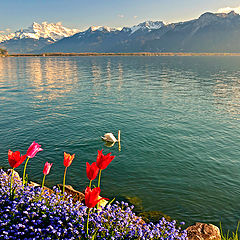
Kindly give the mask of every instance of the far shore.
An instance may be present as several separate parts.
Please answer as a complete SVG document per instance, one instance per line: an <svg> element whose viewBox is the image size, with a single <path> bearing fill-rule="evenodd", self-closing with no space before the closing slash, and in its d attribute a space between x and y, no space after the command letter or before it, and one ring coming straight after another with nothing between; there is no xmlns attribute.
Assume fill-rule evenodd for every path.
<svg viewBox="0 0 240 240"><path fill-rule="evenodd" d="M126 53L96 53L92 52L86 53L64 53L58 52L60 53L50 53L30 54L21 54L23 53L17 54L13 54L3 55L3 57L49 57L54 56L52 57L59 56L240 56L240 53L198 53L174 52L146 52Z"/></svg>

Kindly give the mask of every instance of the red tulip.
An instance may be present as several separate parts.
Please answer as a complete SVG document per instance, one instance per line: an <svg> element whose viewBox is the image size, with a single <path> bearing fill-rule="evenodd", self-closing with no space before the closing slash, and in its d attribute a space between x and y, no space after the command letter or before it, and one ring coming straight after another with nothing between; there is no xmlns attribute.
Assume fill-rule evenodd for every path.
<svg viewBox="0 0 240 240"><path fill-rule="evenodd" d="M36 153L43 150L41 147L40 149L41 145L40 145L34 141L30 146L27 151L27 154L26 155L30 158L31 158L35 157Z"/></svg>
<svg viewBox="0 0 240 240"><path fill-rule="evenodd" d="M74 153L71 157L71 155L64 152L64 165L65 167L69 167L71 164L75 156L75 155Z"/></svg>
<svg viewBox="0 0 240 240"><path fill-rule="evenodd" d="M85 190L85 205L89 208L93 208L97 203L103 199L109 200L110 199L103 198L99 198L99 196L101 189L98 187L95 188L91 190L91 188L87 187Z"/></svg>
<svg viewBox="0 0 240 240"><path fill-rule="evenodd" d="M12 168L16 168L22 164L26 158L27 155L23 155L21 156L19 151L13 152L10 150L8 152L8 159L9 163Z"/></svg>
<svg viewBox="0 0 240 240"><path fill-rule="evenodd" d="M98 175L99 169L96 164L96 162L94 162L90 165L87 161L86 166L86 170L87 176L90 181L94 180L97 176Z"/></svg>
<svg viewBox="0 0 240 240"><path fill-rule="evenodd" d="M104 150L99 151L98 149L98 153L97 160L96 160L98 168L102 170L105 169L106 169L106 168L115 157L116 156L111 156L111 153L106 154L108 155L103 155L102 152Z"/></svg>
<svg viewBox="0 0 240 240"><path fill-rule="evenodd" d="M52 166L53 163L49 164L51 163L46 162L44 166L43 173L44 175L48 175Z"/></svg>

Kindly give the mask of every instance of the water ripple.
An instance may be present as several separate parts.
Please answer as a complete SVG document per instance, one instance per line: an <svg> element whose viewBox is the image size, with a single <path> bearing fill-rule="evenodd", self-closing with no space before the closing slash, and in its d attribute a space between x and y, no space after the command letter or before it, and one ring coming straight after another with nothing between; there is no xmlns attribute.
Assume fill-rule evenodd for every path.
<svg viewBox="0 0 240 240"><path fill-rule="evenodd" d="M235 61L238 58L210 57L66 57L32 58L8 58L0 59L0 165L8 167L7 154L8 149L25 151L34 139L45 149L29 162L28 170L34 181L41 181L44 162L49 161L54 163L51 173L48 177L47 184L51 186L62 181L63 167L63 151L76 154L76 158L68 172L67 183L82 191L87 183L85 169L86 161L91 162L95 161L98 149L103 149L104 153L111 151L116 157L109 167L103 172L103 186L104 196L136 196L142 199L145 210L160 210L173 217L185 221L189 224L198 221L211 222L218 225L220 220L226 228L232 229L239 219L240 209L239 199L240 165L239 159L240 151L239 130L240 98L240 61ZM116 144L111 148L106 147L100 137L106 132L112 131L117 136L117 129L121 129L122 149L120 153ZM22 174L22 165L18 169Z"/></svg>

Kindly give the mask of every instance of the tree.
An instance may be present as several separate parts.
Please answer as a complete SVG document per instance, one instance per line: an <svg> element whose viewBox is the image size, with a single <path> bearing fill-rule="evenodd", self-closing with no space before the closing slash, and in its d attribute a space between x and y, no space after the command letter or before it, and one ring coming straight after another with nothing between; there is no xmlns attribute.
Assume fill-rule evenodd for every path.
<svg viewBox="0 0 240 240"><path fill-rule="evenodd" d="M0 48L0 55L8 55L8 51L5 49Z"/></svg>

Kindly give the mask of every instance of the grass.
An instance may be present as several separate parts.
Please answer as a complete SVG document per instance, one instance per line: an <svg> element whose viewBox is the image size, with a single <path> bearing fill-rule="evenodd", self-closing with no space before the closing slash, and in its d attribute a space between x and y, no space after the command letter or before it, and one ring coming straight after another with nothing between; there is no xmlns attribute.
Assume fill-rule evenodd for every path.
<svg viewBox="0 0 240 240"><path fill-rule="evenodd" d="M230 233L229 229L225 235L222 230L221 221L220 223L220 227L221 239L224 240L236 240L240 239L238 237L238 231L240 223L240 222L239 220L237 227L236 232L234 232Z"/></svg>

